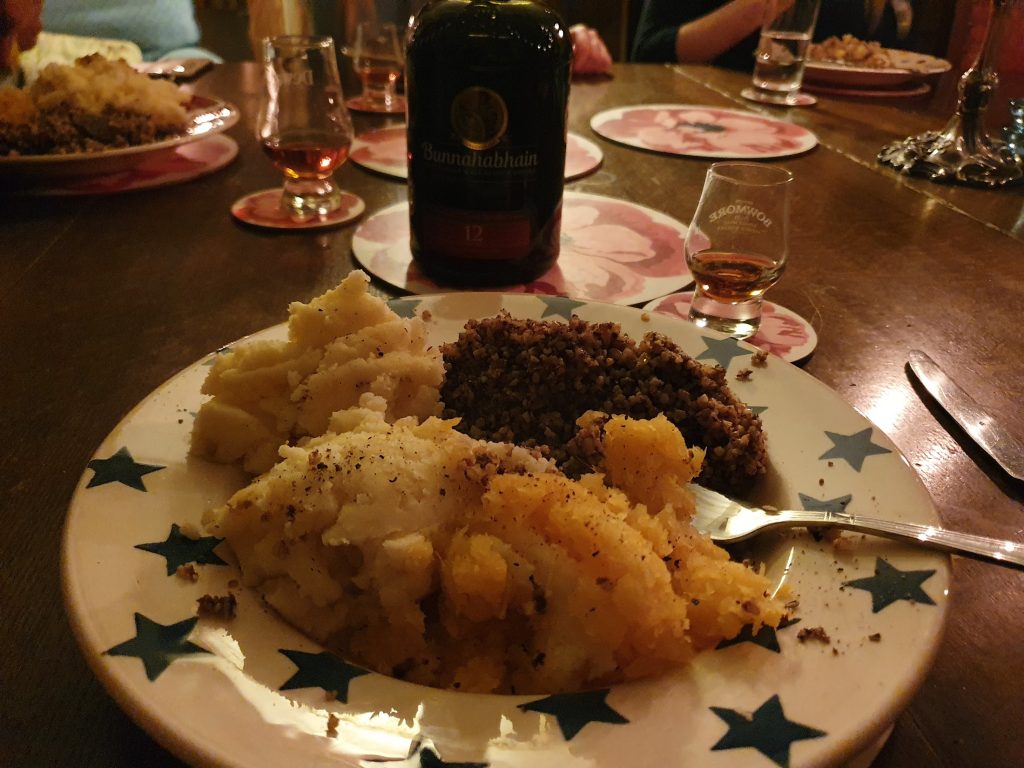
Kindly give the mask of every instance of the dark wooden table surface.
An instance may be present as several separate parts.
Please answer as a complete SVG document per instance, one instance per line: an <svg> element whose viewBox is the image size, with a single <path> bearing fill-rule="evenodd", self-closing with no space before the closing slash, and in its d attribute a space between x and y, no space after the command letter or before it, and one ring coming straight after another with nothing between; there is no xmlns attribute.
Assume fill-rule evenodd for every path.
<svg viewBox="0 0 1024 768"><path fill-rule="evenodd" d="M178 764L118 709L89 671L72 637L62 606L59 572L61 526L70 496L93 450L126 412L169 376L227 342L281 321L288 301L308 299L335 285L353 266L350 227L314 234L271 234L236 225L227 211L236 197L280 182L254 140L253 125L262 85L260 71L250 64L216 67L195 88L236 101L244 118L230 133L242 148L236 162L216 175L177 186L108 197L0 197L0 515L0 766L153 766ZM822 146L803 156L782 161L797 177L789 268L770 298L811 320L820 342L806 369L871 418L892 438L924 479L946 526L1024 541L1024 489L1011 481L912 386L904 367L910 348L925 349L1014 432L1024 437L1024 365L1018 344L1024 308L1024 190L963 189L907 179L874 164L874 154L883 142L941 124L945 116L924 101L842 101L822 96L817 108L785 111L751 105L737 96L747 77L707 68L619 65L613 78L577 82L571 97L572 129L590 136L589 117L600 109L642 102L699 103L770 111L816 130ZM957 559L948 629L934 667L876 761L876 766L1024 766L1022 671L1024 667L1024 573ZM694 210L708 162L639 152L599 140L606 157L600 172L572 184L572 188L634 200L688 221ZM338 173L341 184L363 196L370 212L405 198L404 186L348 165ZM357 116L357 128L380 125L380 118Z"/></svg>

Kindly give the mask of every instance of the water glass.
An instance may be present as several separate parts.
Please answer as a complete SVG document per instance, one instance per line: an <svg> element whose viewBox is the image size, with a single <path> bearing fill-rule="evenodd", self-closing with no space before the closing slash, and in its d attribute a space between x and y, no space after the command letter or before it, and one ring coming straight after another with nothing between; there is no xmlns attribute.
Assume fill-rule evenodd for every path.
<svg viewBox="0 0 1024 768"><path fill-rule="evenodd" d="M769 0L766 6L758 47L755 54L755 63L752 81L752 97L760 101L788 105L799 104L798 94L802 85L806 56L813 34L822 0Z"/></svg>
<svg viewBox="0 0 1024 768"><path fill-rule="evenodd" d="M346 161L353 137L353 124L344 103L333 39L329 37L303 36L278 36L265 39L263 50L266 90L258 122L258 134L265 152L284 175L282 206L296 217L323 216L340 207L341 193L332 178L333 171Z"/></svg>
<svg viewBox="0 0 1024 768"><path fill-rule="evenodd" d="M708 171L696 212L690 225L684 247L688 266L697 284L688 318L699 326L719 331L738 338L747 338L755 334L760 324L763 295L782 275L787 260L790 198L793 174L782 168L760 164L727 162L713 164Z"/></svg>

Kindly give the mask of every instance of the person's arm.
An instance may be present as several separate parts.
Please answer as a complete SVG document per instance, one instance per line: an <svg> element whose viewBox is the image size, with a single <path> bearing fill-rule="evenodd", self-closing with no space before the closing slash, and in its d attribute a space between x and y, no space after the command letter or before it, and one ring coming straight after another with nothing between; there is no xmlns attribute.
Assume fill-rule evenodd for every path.
<svg viewBox="0 0 1024 768"><path fill-rule="evenodd" d="M679 26L675 34L675 58L680 63L707 63L734 47L761 27L765 10L766 0L732 0L707 14Z"/></svg>

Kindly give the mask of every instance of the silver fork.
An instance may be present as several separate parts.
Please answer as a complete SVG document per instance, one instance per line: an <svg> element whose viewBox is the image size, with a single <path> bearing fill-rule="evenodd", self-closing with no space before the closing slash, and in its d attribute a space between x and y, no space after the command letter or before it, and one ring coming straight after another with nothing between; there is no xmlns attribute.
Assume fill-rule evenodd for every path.
<svg viewBox="0 0 1024 768"><path fill-rule="evenodd" d="M899 522L839 512L811 510L768 510L742 504L714 491L692 483L689 487L695 496L697 510L693 523L698 530L707 534L717 543L736 543L768 530L795 527L840 528L908 542L973 558L1024 570L1024 543L1020 543L946 530L938 527Z"/></svg>

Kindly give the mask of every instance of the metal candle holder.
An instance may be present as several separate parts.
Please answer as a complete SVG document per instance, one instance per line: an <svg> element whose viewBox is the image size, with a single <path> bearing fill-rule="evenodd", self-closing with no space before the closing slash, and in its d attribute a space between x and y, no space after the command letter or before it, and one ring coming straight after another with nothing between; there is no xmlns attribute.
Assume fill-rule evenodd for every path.
<svg viewBox="0 0 1024 768"><path fill-rule="evenodd" d="M1002 40L1007 12L1014 0L992 0L992 14L982 49L974 63L962 76L959 82L956 113L941 131L931 131L885 145L877 156L880 162L892 166L902 173L928 178L937 181L957 182L994 188L1024 181L1024 158L1016 154L1003 142L988 135L984 127L983 115L999 80L994 67L997 53Z"/></svg>

